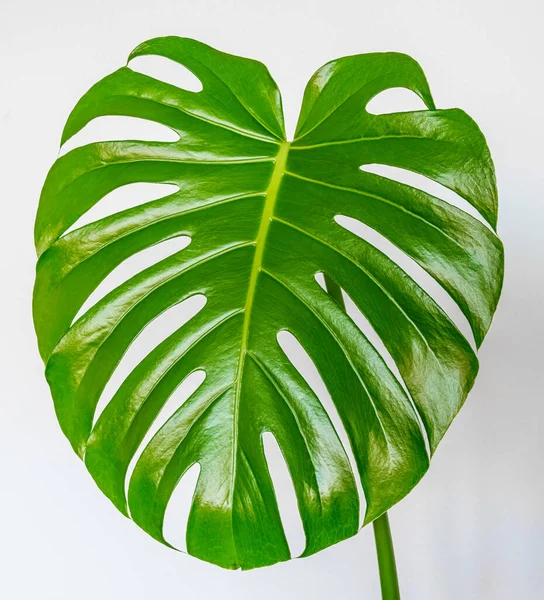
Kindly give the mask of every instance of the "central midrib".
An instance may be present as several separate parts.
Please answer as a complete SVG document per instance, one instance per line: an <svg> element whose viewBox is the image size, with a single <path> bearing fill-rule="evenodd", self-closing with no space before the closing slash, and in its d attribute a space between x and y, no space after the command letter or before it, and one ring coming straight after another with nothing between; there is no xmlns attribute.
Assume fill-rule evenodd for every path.
<svg viewBox="0 0 544 600"><path fill-rule="evenodd" d="M233 458L231 495L234 489L234 481L236 470L236 462L238 430L238 410L245 359L246 359L250 325L258 275L261 270L264 250L269 229L272 219L280 185L284 172L291 142L283 141L276 156L274 169L266 193L266 198L259 228L255 243L255 251L250 278L247 297L244 311L239 360L235 382L234 420L233 451Z"/></svg>
<svg viewBox="0 0 544 600"><path fill-rule="evenodd" d="M290 142L282 142L279 150L276 156L274 169L266 193L266 198L260 225L256 240L256 245L248 289L248 293L244 310L244 320L242 330L242 334L240 364L243 365L243 359L247 349L247 343L252 310L256 287L257 278L262 266L262 260L268 232L273 215L281 180L285 172L285 166L290 146ZM239 367L239 371L243 370Z"/></svg>

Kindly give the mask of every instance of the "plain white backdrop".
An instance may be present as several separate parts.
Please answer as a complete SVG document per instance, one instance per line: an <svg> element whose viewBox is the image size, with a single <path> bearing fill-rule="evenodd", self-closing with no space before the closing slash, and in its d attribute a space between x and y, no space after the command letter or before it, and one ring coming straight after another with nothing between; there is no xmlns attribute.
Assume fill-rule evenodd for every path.
<svg viewBox="0 0 544 600"><path fill-rule="evenodd" d="M129 51L144 39L170 34L197 38L222 50L259 59L267 65L281 88L289 132L293 131L305 84L313 72L328 60L348 54L391 50L409 53L424 66L438 107L461 107L474 117L485 133L496 164L500 194L499 232L505 243L507 262L505 286L495 321L481 351L481 370L476 386L439 449L430 470L417 489L391 511L403 600L508 600L541 598L544 590L543 440L544 228L542 117L544 44L541 30L544 14L540 0L276 0L272 2L215 0L49 0L5 0L0 9L1 88L0 111L2 294L0 298L2 398L0 425L1 474L0 596L10 600L89 600L200 599L378 600L380 596L371 528L313 557L251 572L228 572L162 547L122 517L102 495L59 431L35 342L31 319L31 296L35 258L32 237L33 220L41 185L58 152L58 142L65 119L78 98L100 78L124 64Z"/></svg>

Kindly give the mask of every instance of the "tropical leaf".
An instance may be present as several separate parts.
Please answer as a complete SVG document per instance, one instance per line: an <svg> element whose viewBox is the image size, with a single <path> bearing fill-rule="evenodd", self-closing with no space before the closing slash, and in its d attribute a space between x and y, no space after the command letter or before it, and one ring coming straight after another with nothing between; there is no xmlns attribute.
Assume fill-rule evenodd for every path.
<svg viewBox="0 0 544 600"><path fill-rule="evenodd" d="M36 222L36 245L39 256L34 301L35 326L60 426L104 493L151 536L164 543L163 526L166 507L178 482L193 464L201 467L187 527L187 548L192 555L228 568L253 568L291 558L263 448L262 433L271 432L279 444L292 477L305 534L307 556L358 532L360 502L354 477L360 478L366 501L365 523L371 522L406 495L425 473L432 454L462 405L479 368L472 345L432 296L388 255L335 221L339 214L358 220L388 240L434 279L464 313L479 346L489 327L502 284L503 251L496 234L497 196L492 161L482 133L464 111L436 110L423 71L413 59L397 53L368 54L337 59L318 70L307 86L294 142L286 141L279 90L264 66L256 61L224 54L194 40L170 37L144 42L130 56L159 55L184 65L202 82L202 92L190 92L124 67L101 80L84 95L70 115L62 137L64 143L97 117L120 114L158 122L180 135L177 142L124 141L92 143L75 149L56 160L44 185ZM95 422L97 402L122 357L143 329L164 311L199 293L207 297L204 308L151 351L128 376ZM131 277L74 319L94 289L122 262L144 249L179 236L190 236L189 246ZM301 343L320 373L347 434L358 472L354 474L345 449L326 409L277 342L280 331L288 331ZM73 224L111 191L134 182L169 183L180 188L174 193L73 229ZM360 169L369 164L388 165L419 173L453 191L478 211L482 219L419 189ZM157 431L140 455L125 494L125 481L130 463L159 413L180 383L197 370L205 371L205 381ZM325 274L332 289L344 289L375 332L398 367L399 378L340 304L320 286L315 274ZM378 115L366 111L367 103L383 90L400 87L414 91L429 110Z"/></svg>

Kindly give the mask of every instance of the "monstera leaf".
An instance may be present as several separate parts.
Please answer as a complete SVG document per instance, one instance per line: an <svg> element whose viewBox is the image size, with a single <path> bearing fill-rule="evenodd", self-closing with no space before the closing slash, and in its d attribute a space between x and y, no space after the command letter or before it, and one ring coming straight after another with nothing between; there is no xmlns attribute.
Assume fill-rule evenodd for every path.
<svg viewBox="0 0 544 600"><path fill-rule="evenodd" d="M279 90L264 66L256 61L224 54L194 40L169 37L144 42L130 56L158 55L183 64L202 82L203 91L193 93L124 67L101 80L84 95L70 115L62 137L64 143L97 116L124 115L158 122L180 135L177 142L130 141L93 143L73 150L56 160L43 187L36 223L38 261L34 303L35 325L60 426L100 488L124 514L162 543L165 510L176 485L192 465L201 465L187 527L187 548L192 555L228 568L264 566L291 558L261 440L265 431L275 435L291 474L306 538L306 556L358 532L360 501L355 480L359 476L366 501L365 523L371 522L406 495L425 473L431 456L472 387L479 366L473 348L438 302L385 253L334 220L340 215L358 220L389 240L440 284L465 315L479 346L487 331L501 291L503 251L496 234L497 198L493 166L485 140L475 123L459 109L436 110L422 68L408 56L392 53L357 55L336 60L319 69L307 86L294 141L286 141ZM102 392L127 349L148 324L167 309L199 293L206 297L205 308L149 352L120 386L95 423L94 414ZM79 318L74 319L88 297L108 274L133 254L177 236L190 236L191 245L135 275L106 295ZM355 474L326 409L277 342L280 331L288 331L300 342L317 367L346 431L357 466ZM114 189L136 182L176 184L177 192L66 232L81 216ZM480 213L482 219L414 187L360 169L367 164L391 165L421 174L458 194ZM205 371L205 381L160 428L142 452L124 493L128 467L152 424L179 384L197 370ZM396 363L403 383L336 299L319 285L316 273L350 296ZM383 90L401 87L414 91L429 110L378 115L368 113L367 103Z"/></svg>

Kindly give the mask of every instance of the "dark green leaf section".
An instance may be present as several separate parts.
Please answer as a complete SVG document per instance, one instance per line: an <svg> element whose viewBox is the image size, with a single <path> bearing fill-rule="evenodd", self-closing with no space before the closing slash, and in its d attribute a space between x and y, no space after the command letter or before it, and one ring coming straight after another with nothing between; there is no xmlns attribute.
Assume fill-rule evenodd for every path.
<svg viewBox="0 0 544 600"><path fill-rule="evenodd" d="M189 92L124 67L95 84L73 109L62 136L65 142L98 116L121 115L146 119L170 127L180 138L171 143L132 141L93 143L69 152L54 163L43 188L36 224L36 244L39 256L34 299L35 324L59 423L101 489L123 513L164 544L163 523L167 504L181 477L196 463L201 467L187 527L187 547L192 555L228 568L255 568L291 558L261 440L265 431L275 435L292 477L307 542L305 556L351 536L359 529L359 499L354 477L360 477L366 500L365 524L375 519L411 490L429 466L426 439L433 453L471 389L478 367L473 349L441 307L388 256L335 222L337 215L351 216L377 231L427 271L457 303L470 324L478 345L486 334L500 294L503 264L502 246L496 236L497 202L493 165L482 134L472 120L460 110L436 110L424 75L415 61L401 54L370 54L339 59L318 70L307 87L294 143L285 140L280 93L265 67L258 62L221 53L192 39L160 38L141 44L130 58L152 53L181 63L202 80L202 92ZM162 313L199 293L206 297L205 307L152 350L125 379L100 415L95 414L100 397L121 359L138 335ZM358 470L354 474L338 433L319 398L283 352L276 338L282 329L291 332L310 355L327 387L349 440ZM190 236L190 245L126 280L76 320L76 315L97 286L127 259L148 248L180 236ZM111 191L138 182L175 184L175 192L77 228L77 221ZM458 193L478 210L490 227L446 202L417 189L361 170L362 165L375 163L396 166L422 174ZM324 273L346 291L383 342L403 378L401 382L346 312L316 281L316 273ZM371 98L390 87L405 87L417 93L430 109L426 111L373 116L364 109ZM205 381L159 429L143 449L144 438L181 383L195 371L205 371Z"/></svg>

